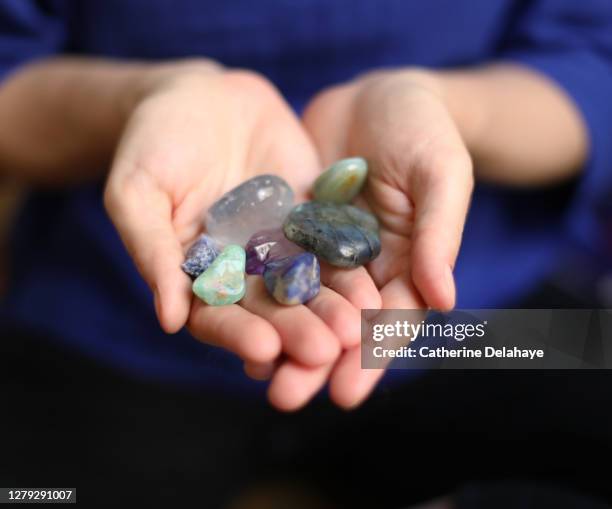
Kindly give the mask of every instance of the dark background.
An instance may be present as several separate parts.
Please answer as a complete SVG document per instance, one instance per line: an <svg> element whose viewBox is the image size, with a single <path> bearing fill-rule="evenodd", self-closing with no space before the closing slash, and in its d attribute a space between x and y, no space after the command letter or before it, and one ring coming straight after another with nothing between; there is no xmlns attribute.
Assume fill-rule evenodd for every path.
<svg viewBox="0 0 612 509"><path fill-rule="evenodd" d="M298 414L284 415L257 401L242 400L211 392L191 391L133 380L57 347L30 331L2 330L0 338L0 485L7 487L77 486L78 504L89 507L140 505L244 509L367 507L405 507L447 494L452 495L458 508L612 507L612 486L609 481L612 438L612 373L591 371L545 372L430 372L404 387L381 390L357 411L345 412L331 406L323 396ZM609 266L590 253L576 249L564 268L517 307L607 307L611 301ZM2 225L10 224L12 208L19 202L20 191L4 187Z"/></svg>

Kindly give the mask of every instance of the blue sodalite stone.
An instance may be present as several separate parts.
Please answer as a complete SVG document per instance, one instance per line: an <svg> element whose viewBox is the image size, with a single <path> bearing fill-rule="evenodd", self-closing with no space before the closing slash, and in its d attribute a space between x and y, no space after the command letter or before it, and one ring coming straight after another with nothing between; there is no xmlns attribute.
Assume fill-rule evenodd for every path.
<svg viewBox="0 0 612 509"><path fill-rule="evenodd" d="M263 274L265 285L269 293L280 303L286 305L296 305L304 303L315 297L320 292L320 267L317 258L311 253L303 253L268 263Z"/></svg>
<svg viewBox="0 0 612 509"><path fill-rule="evenodd" d="M369 262L378 256L381 249L380 238L378 234L378 222L372 214L351 205L316 202L302 203L295 207L287 217L283 226L284 233L288 239L333 265L347 268L359 266Z"/></svg>
<svg viewBox="0 0 612 509"><path fill-rule="evenodd" d="M212 238L204 234L202 234L191 246L187 251L185 260L181 266L182 270L194 279L198 277L209 267L219 254L215 244Z"/></svg>

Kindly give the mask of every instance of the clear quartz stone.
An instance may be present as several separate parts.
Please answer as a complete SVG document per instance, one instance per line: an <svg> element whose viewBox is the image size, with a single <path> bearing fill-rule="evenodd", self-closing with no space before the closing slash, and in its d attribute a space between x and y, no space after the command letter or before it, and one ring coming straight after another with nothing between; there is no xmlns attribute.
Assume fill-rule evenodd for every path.
<svg viewBox="0 0 612 509"><path fill-rule="evenodd" d="M244 182L224 195L209 208L206 218L206 225L207 233L222 245L235 244L244 246L252 235L258 231L280 227L288 213L293 208L294 196L293 192L289 186L282 178L272 175L260 175Z"/></svg>

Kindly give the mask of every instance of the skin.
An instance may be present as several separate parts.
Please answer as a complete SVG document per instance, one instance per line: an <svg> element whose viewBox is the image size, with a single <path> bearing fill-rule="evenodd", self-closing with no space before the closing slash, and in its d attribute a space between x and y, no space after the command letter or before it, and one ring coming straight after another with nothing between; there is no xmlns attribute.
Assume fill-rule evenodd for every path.
<svg viewBox="0 0 612 509"><path fill-rule="evenodd" d="M270 380L269 399L280 410L300 409L328 382L332 400L344 408L352 408L368 397L383 371L360 369L360 308L453 308L456 294L452 274L475 176L509 185L543 185L576 176L587 154L586 129L572 104L557 87L540 76L520 68L496 66L466 71L436 72L417 69L378 72L332 88L315 97L300 122L271 83L254 72L224 69L213 62L199 60L152 65L60 58L29 65L16 72L0 88L0 169L5 177L22 179L34 185L63 186L100 177L110 168L103 202L136 266L153 291L159 323L170 334L186 325L194 337L240 356L250 377ZM372 167L360 205L373 211L381 220L382 255L367 267L348 271L322 266L322 293L305 306L283 307L268 297L260 277L248 277L247 295L239 304L212 309L192 297L189 278L179 269L186 249L199 233L202 212L225 192L258 173L275 172L293 185L299 200L307 199L309 188L321 169L336 159L356 154L366 157Z"/></svg>

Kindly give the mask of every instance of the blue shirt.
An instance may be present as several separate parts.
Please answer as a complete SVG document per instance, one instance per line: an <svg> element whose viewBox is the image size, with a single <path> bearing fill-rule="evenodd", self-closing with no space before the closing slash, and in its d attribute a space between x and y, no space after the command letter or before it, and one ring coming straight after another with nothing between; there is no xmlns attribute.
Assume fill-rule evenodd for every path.
<svg viewBox="0 0 612 509"><path fill-rule="evenodd" d="M456 270L459 307L509 307L536 286L556 265L571 242L580 241L596 249L601 237L597 211L612 193L612 2L608 0L469 0L375 0L206 0L106 0L98 3L63 0L0 0L0 79L28 61L62 53L130 59L163 60L199 55L213 58L227 65L256 69L275 83L298 111L319 90L373 68L395 66L463 67L493 60L508 60L532 67L558 84L577 105L588 127L591 146L589 160L580 179L555 189L522 191L477 185ZM150 293L136 271L101 205L102 182L62 192L32 192L14 231L10 289L2 305L3 322L27 326L96 358L137 375L158 380L237 387L247 383L238 360L225 352L196 342L185 331L171 337L162 333L156 321Z"/></svg>

